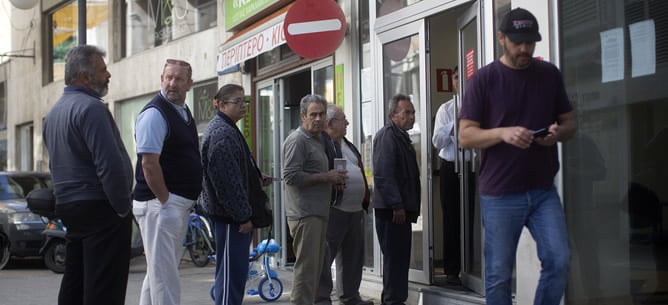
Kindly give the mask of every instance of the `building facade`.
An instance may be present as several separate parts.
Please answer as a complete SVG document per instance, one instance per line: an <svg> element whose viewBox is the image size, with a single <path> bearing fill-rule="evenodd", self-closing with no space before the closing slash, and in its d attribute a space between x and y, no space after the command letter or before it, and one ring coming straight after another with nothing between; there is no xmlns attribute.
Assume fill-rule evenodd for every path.
<svg viewBox="0 0 668 305"><path fill-rule="evenodd" d="M348 137L362 151L367 179L372 179L371 145L374 134L387 122L387 100L399 91L413 97L417 121L409 133L418 154L422 183L422 215L413 228L410 301L414 304L484 303L483 240L479 209L462 201L462 280L473 293L464 294L442 288L442 233L437 152L432 147L433 118L441 103L450 99L452 67L459 65L461 85L480 67L497 59L503 53L496 40L496 27L505 13L518 6L531 10L538 18L543 40L537 44L535 55L560 67L580 125L576 138L560 146L561 169L555 182L563 199L571 238L572 266L564 304L668 304L667 245L663 219L668 219L664 207L668 201L668 87L660 84L668 79L668 2L660 0L416 0L336 1L346 17L346 33L338 49L324 58L306 59L291 50L282 31L292 0L125 0L87 1L85 31L77 27L78 1L41 0L33 9L15 9L8 0L0 0L12 43L0 52L0 150L5 150L7 170L48 170L48 156L41 140L42 119L62 93L63 55L85 35L87 43L99 45L108 51L107 62L112 75L107 103L117 122L130 156L134 156L134 121L140 108L159 90L159 76L166 58L184 59L192 64L195 84L187 100L202 132L213 114L211 99L221 85L232 82L244 85L251 109L241 125L264 173L280 177L280 145L289 132L299 126L299 99L312 92L342 106L350 122ZM520 242L514 281L516 304L531 304L540 268L531 236L526 231ZM372 213L367 215L364 294L380 294L382 256L375 236ZM283 209L283 191L279 182L267 189L276 214L273 233L283 246L275 264L288 267L294 259ZM28 57L1 56L22 54Z"/></svg>

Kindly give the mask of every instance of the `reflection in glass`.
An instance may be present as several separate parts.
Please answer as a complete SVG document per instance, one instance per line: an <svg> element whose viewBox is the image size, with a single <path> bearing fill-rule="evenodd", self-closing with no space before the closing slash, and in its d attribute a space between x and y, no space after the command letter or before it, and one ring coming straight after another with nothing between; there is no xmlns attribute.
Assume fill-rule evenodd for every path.
<svg viewBox="0 0 668 305"><path fill-rule="evenodd" d="M257 139L258 143L256 152L258 165L263 174L275 177L281 177L275 171L275 164L273 155L274 149L278 149L274 144L274 138L275 132L274 123L275 115L274 110L273 87L271 85L258 90L257 101L257 110L255 114L257 119ZM275 199L275 186L281 185L278 183L272 183L264 189L269 198L269 204L273 209L275 216L275 223L281 223L276 221L276 215L280 209ZM263 235L268 233L266 228L261 235L259 241L267 237Z"/></svg>
<svg viewBox="0 0 668 305"><path fill-rule="evenodd" d="M119 129L123 143L134 168L137 159L135 137L134 139L135 129L135 125L136 119L140 111L153 97L155 93L152 94L136 97L129 100L119 101L115 104L115 120Z"/></svg>
<svg viewBox="0 0 668 305"><path fill-rule="evenodd" d="M263 53L257 56L258 68L259 69L261 69L272 65L278 63L280 55L280 50L279 48L275 48L271 50Z"/></svg>
<svg viewBox="0 0 668 305"><path fill-rule="evenodd" d="M257 56L258 65L257 66L257 70L270 69L275 65L277 66L290 62L298 60L299 58L290 48L287 44L284 44L271 50L263 53Z"/></svg>
<svg viewBox="0 0 668 305"><path fill-rule="evenodd" d="M68 51L78 44L78 35L83 35L78 32L78 6L77 2L73 2L55 11L50 17L50 23L51 25L49 29L52 41L51 49L52 55L52 81L60 80L64 78L64 72L65 56ZM86 43L97 46L108 52L108 43L109 21L108 1L104 0L98 0L96 1L86 1L86 8L87 19L86 26L87 32L82 34L86 36Z"/></svg>
<svg viewBox="0 0 668 305"><path fill-rule="evenodd" d="M198 130L204 130L216 113L216 109L213 105L213 99L218 90L217 82L211 82L213 83L200 84L193 86L192 90L193 94L193 116L198 126Z"/></svg>
<svg viewBox="0 0 668 305"><path fill-rule="evenodd" d="M483 279L482 259L483 257L482 248L483 240L481 213L479 206L479 198L476 190L462 192L466 198L464 201L464 215L463 219L464 237L464 246L462 250L463 263L462 268L463 273L470 275L477 279ZM462 57L462 67L459 74L462 88L466 88L468 82L478 68L478 63L477 59L479 55L478 40L478 32L477 27L478 17L470 19L461 29L461 48L459 52ZM462 181L466 182L463 186L467 188L474 188L477 183L477 175L480 164L480 160L477 156L472 163L462 163L466 177ZM474 155L481 156L477 149ZM469 175L475 175L475 177L469 177ZM472 196L476 198L468 198Z"/></svg>
<svg viewBox="0 0 668 305"><path fill-rule="evenodd" d="M375 129L374 113L372 100L373 90L371 72L370 48L369 7L369 1L358 1L359 15L359 28L360 33L359 38L361 47L359 51L360 69L360 109L361 127L353 131L349 131L350 134L355 133L355 137L361 138L359 147L361 154L366 178L369 183L370 191L373 191L372 166L372 134L366 132ZM371 207L366 215L365 230L365 253L364 264L365 268L373 268L374 260L374 232L373 213Z"/></svg>
<svg viewBox="0 0 668 305"><path fill-rule="evenodd" d="M6 83L4 82L0 82L0 130L6 130L7 128L7 94Z"/></svg>
<svg viewBox="0 0 668 305"><path fill-rule="evenodd" d="M217 0L125 0L126 16L126 55L130 56L146 49L161 45L172 40L217 26Z"/></svg>
<svg viewBox="0 0 668 305"><path fill-rule="evenodd" d="M334 98L333 75L333 66L329 66L313 71L313 93L322 96L329 103L334 103Z"/></svg>
<svg viewBox="0 0 668 305"><path fill-rule="evenodd" d="M391 13L421 1L423 0L377 0L376 6L377 10L377 18Z"/></svg>
<svg viewBox="0 0 668 305"><path fill-rule="evenodd" d="M408 133L415 149L419 168L421 168L422 160L420 137L420 124L419 120L421 111L420 106L419 83L420 79L419 52L419 35L406 37L383 45L383 69L384 97L383 106L387 114L387 102L393 96L399 93L405 94L411 97L416 112L415 115L416 120L412 129L408 130ZM422 220L422 216L419 216L417 223L412 224L413 234L410 269L414 269L423 270L422 251L422 240L424 236ZM390 121L386 114L386 123Z"/></svg>
<svg viewBox="0 0 668 305"><path fill-rule="evenodd" d="M0 140L0 171L6 171L7 169L7 141L7 139Z"/></svg>
<svg viewBox="0 0 668 305"><path fill-rule="evenodd" d="M668 265L668 236L664 222L667 218L668 192L668 86L662 86L668 79L668 57L659 55L667 52L666 37L664 29L668 21L668 6L665 1L611 1L602 6L593 5L586 1L565 0L559 2L559 16L562 71L569 96L577 114L578 134L563 146L564 202L571 240L572 256L569 284L566 294L566 304L668 304L668 280L665 275ZM656 33L656 73L648 76L633 77L630 72L636 59L631 51L623 65L623 80L602 83L602 66L608 63L601 56L601 32L616 28L627 29L630 24L651 19L658 25ZM631 39L624 39L624 50L631 50Z"/></svg>
<svg viewBox="0 0 668 305"><path fill-rule="evenodd" d="M499 29L501 22L503 18L511 9L511 0L494 0L494 13L495 19L494 17L495 24L494 29ZM498 39L495 39L495 58L500 58L503 53L503 48L499 43ZM540 27L542 33L546 27Z"/></svg>

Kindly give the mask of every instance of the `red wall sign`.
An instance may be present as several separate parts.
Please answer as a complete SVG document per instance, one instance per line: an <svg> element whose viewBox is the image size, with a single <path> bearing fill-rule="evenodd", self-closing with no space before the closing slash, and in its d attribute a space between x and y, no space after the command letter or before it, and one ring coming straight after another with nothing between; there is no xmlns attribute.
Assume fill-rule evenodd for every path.
<svg viewBox="0 0 668 305"><path fill-rule="evenodd" d="M436 69L436 74L437 92L451 92L453 91L452 84L452 80L453 70L451 69Z"/></svg>
<svg viewBox="0 0 668 305"><path fill-rule="evenodd" d="M475 50L476 49L472 48L468 50L467 50L465 55L465 59L466 69L465 68L466 74L466 80L468 80L471 78L475 71Z"/></svg>
<svg viewBox="0 0 668 305"><path fill-rule="evenodd" d="M324 57L330 54L336 50L344 38L346 26L345 17L342 10L334 0L297 0L287 12L284 22L284 28L285 38L288 44L293 51L302 57L315 59Z"/></svg>

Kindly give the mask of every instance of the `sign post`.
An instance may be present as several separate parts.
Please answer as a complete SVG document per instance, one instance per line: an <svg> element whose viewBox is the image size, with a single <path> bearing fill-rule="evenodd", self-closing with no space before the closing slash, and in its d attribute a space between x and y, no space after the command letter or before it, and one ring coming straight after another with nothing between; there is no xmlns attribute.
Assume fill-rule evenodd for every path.
<svg viewBox="0 0 668 305"><path fill-rule="evenodd" d="M302 57L314 59L325 57L336 50L345 36L346 22L343 12L336 2L332 0L298 0L294 4L288 11L283 24L285 37L287 43L294 52Z"/></svg>

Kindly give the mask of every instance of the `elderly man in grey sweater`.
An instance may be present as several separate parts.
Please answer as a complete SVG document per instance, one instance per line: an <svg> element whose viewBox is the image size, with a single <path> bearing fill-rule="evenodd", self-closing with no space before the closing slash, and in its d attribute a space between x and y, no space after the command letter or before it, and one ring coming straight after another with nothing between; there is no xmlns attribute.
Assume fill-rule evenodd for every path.
<svg viewBox="0 0 668 305"><path fill-rule="evenodd" d="M345 171L329 170L328 159L320 136L325 124L327 103L320 95L306 95L300 103L302 125L287 137L283 144L283 170L282 174L286 185L286 211L290 232L293 238L293 247L296 258L293 275L293 286L290 303L298 305L313 305L315 298L316 288L321 272L325 255L325 245L328 219L329 215L329 201L332 185L338 184L343 185L347 177Z"/></svg>

